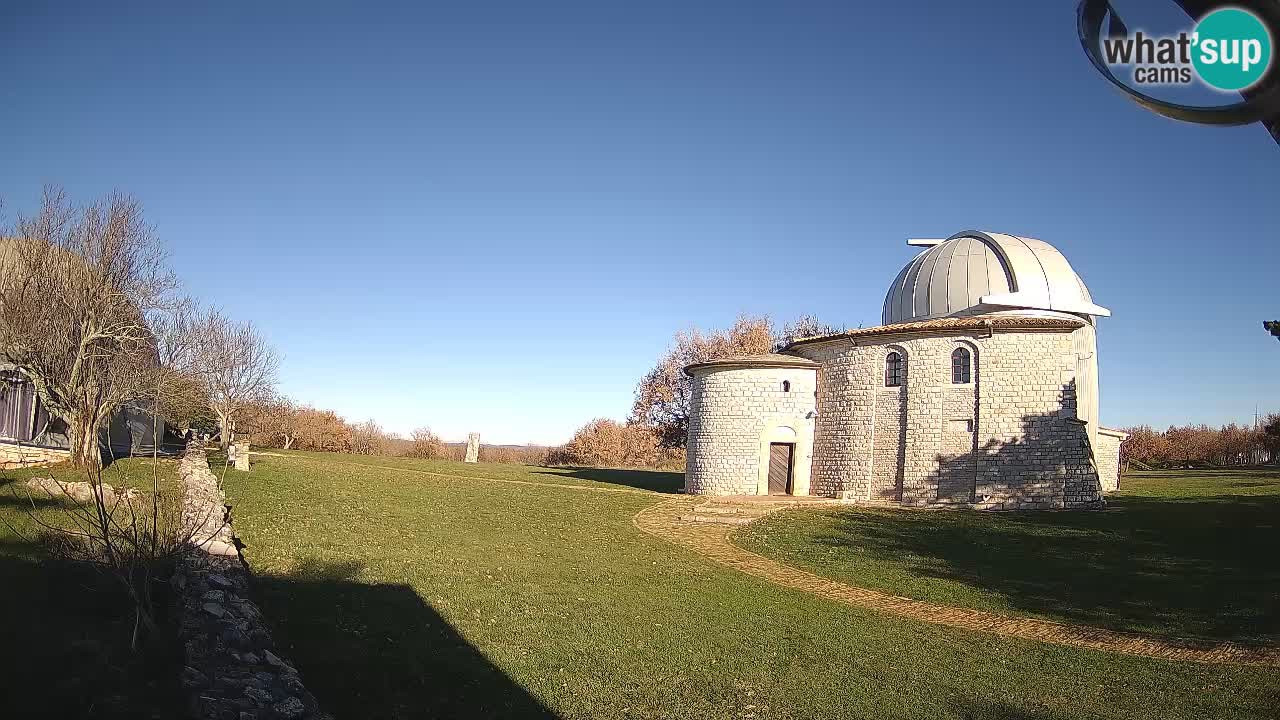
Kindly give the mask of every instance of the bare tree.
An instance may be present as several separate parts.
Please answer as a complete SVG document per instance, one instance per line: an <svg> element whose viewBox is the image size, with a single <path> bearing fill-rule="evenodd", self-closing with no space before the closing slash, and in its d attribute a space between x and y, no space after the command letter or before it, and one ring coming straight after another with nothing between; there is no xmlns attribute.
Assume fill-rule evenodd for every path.
<svg viewBox="0 0 1280 720"><path fill-rule="evenodd" d="M408 455L412 457L431 459L441 458L445 456L445 446L438 436L426 426L422 426L413 430L411 434L411 444Z"/></svg>
<svg viewBox="0 0 1280 720"><path fill-rule="evenodd" d="M196 324L198 338L194 352L194 366L208 393L209 405L217 420L221 446L225 449L231 440L237 416L252 404L268 402L274 398L279 359L274 349L250 322L235 322L216 310L209 310Z"/></svg>
<svg viewBox="0 0 1280 720"><path fill-rule="evenodd" d="M379 455L385 453L390 437L374 419L370 419L362 423L350 425L351 452L355 454L370 455Z"/></svg>
<svg viewBox="0 0 1280 720"><path fill-rule="evenodd" d="M23 488L23 497L34 522L42 528L54 554L91 564L128 593L134 614L131 647L137 651L144 636L156 627L157 603L153 593L176 558L190 546L194 532L206 519L194 525L184 522L176 488L162 482L159 446L163 434L160 413L198 412L204 403L203 385L192 374L192 351L195 339L189 300L160 305L158 295L141 321L131 312L120 312L128 323L141 322L146 330L122 345L129 351L132 343L147 344L141 359L131 352L108 352L119 347L95 340L93 354L85 356L96 401L107 415L111 406L101 399L113 393L151 409L153 442L150 466L114 466L116 488L106 483L96 446L97 428L81 430L94 440L93 454L84 456L81 472L86 482L65 482L52 477L32 479ZM74 264L55 272L44 269L28 277L47 278L61 272L89 274L94 266ZM103 322L86 309L81 332L88 335ZM55 501L62 514L52 517L37 510L37 502ZM58 389L66 380L54 376L48 385ZM41 267L22 256L20 268ZM98 368L96 363L116 363L120 367Z"/></svg>
<svg viewBox="0 0 1280 720"><path fill-rule="evenodd" d="M263 404L260 410L262 432L273 444L278 443L279 447L287 450L292 448L299 431L298 410L294 403L286 397L278 396Z"/></svg>
<svg viewBox="0 0 1280 720"><path fill-rule="evenodd" d="M44 405L68 424L72 461L80 467L100 466L99 434L109 417L125 404L140 400L157 384L162 369L147 314L164 305L177 283L166 268L164 253L136 200L119 192L84 206L73 206L60 189L46 188L37 214L19 217L13 236L0 241L0 357L16 366L31 379Z"/></svg>
<svg viewBox="0 0 1280 720"><path fill-rule="evenodd" d="M296 439L299 449L338 452L349 451L352 445L351 428L343 419L331 410L321 410L308 406L297 408L295 421L297 434Z"/></svg>
<svg viewBox="0 0 1280 720"><path fill-rule="evenodd" d="M742 316L729 330L706 332L695 330L676 333L674 345L644 377L638 385L629 423L654 428L663 447L682 448L686 444L691 387L690 380L682 371L689 364L725 357L767 353L780 348L796 338L834 332L833 328L822 323L812 316L804 316L784 326L776 335L769 318Z"/></svg>
<svg viewBox="0 0 1280 720"><path fill-rule="evenodd" d="M176 427L187 428L208 422L210 411L209 394L201 375L197 360L201 341L198 306L189 298L184 297L169 305L148 313L148 323L155 339L160 370L153 390L153 402L157 415Z"/></svg>
<svg viewBox="0 0 1280 720"><path fill-rule="evenodd" d="M774 338L774 347L775 351L781 350L796 340L804 338L835 334L842 330L822 322L814 315L804 315L784 325Z"/></svg>

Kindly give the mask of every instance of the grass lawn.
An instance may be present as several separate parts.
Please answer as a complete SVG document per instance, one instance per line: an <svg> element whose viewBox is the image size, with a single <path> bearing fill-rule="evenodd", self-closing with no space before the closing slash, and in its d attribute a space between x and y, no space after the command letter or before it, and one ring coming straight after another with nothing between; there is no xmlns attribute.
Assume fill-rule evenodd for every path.
<svg viewBox="0 0 1280 720"><path fill-rule="evenodd" d="M134 615L127 597L111 578L82 565L51 559L41 541L42 523L63 527L75 527L61 501L36 497L34 509L21 483L32 476L55 477L64 481L83 481L85 476L65 464L48 468L0 470L0 657L0 718L180 718L183 706L177 679L182 657L169 628L136 655L129 650ZM104 470L104 481L115 486L151 488L151 460L124 458ZM173 461L160 460L164 485L176 489Z"/></svg>
<svg viewBox="0 0 1280 720"><path fill-rule="evenodd" d="M827 512L782 512L745 528L733 538L740 546L834 579L931 602L1177 637L1280 643L1280 469L1143 472L1126 476L1123 491L1110 497L1104 512L1039 512L996 514L967 511L923 512L851 507Z"/></svg>
<svg viewBox="0 0 1280 720"><path fill-rule="evenodd" d="M227 491L259 582L258 594L278 638L322 703L339 717L892 718L1164 718L1273 717L1280 700L1280 674L1275 669L1200 665L1151 660L1000 638L901 620L825 601L735 572L634 529L631 517L663 496L629 487L672 489L680 484L679 474L551 469L289 452L286 457L258 456L252 473L228 472Z"/></svg>

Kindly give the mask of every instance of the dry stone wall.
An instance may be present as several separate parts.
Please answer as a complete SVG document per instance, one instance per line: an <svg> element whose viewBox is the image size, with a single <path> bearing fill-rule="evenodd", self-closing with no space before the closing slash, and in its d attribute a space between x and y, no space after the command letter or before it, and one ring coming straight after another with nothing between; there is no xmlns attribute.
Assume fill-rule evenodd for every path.
<svg viewBox="0 0 1280 720"><path fill-rule="evenodd" d="M0 445L0 469L8 469L66 461L70 455L69 450L38 447L13 443L3 442Z"/></svg>
<svg viewBox="0 0 1280 720"><path fill-rule="evenodd" d="M188 716L200 720L309 720L327 718L293 666L279 656L260 610L251 600L251 576L231 526L230 512L215 474L210 470L202 447L192 443L178 466L183 495L183 517L187 527L194 529L191 549L182 559L172 581L181 599L180 637L186 658L181 677L188 699Z"/></svg>
<svg viewBox="0 0 1280 720"><path fill-rule="evenodd" d="M686 472L686 492L711 495L756 494L761 473L762 449L767 452L768 432L780 426L794 429L796 474L808 478L814 425L812 414L815 408L815 370L806 368L747 367L698 370L693 380Z"/></svg>

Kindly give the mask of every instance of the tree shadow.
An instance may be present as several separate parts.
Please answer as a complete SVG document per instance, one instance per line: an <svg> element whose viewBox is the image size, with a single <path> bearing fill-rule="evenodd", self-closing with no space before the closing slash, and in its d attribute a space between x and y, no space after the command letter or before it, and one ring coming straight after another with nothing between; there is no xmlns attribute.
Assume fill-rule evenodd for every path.
<svg viewBox="0 0 1280 720"><path fill-rule="evenodd" d="M181 717L185 711L178 676L182 663L167 585L156 584L160 629L137 654L129 650L133 616L127 596L108 577L83 564L50 559L37 543L6 537L0 539L0 612L4 625L4 652L0 654L0 705L6 718L114 718Z"/></svg>
<svg viewBox="0 0 1280 720"><path fill-rule="evenodd" d="M563 467L559 473L551 469L533 471L534 473L559 477L569 477L663 493L677 493L684 485L684 473L668 471L632 469L619 469L584 467Z"/></svg>
<svg viewBox="0 0 1280 720"><path fill-rule="evenodd" d="M1225 481L1220 495L1170 497L1113 495L1104 511L1029 511L995 513L964 509L945 512L853 511L838 514L837 531L814 539L819 545L841 548L908 569L915 576L956 582L1022 611L1066 621L1203 641L1232 640L1244 643L1271 643L1280 637L1280 530L1280 495L1230 495ZM1084 507L1099 490L1097 474L1081 451L1087 442L1086 427L1059 413L1026 415L1018 439L975 447L973 456L938 457L939 466L925 486L954 481L958 472L971 474L976 501L998 509L1003 498L1058 508L1073 499ZM1259 485L1280 484L1280 470L1253 469L1248 476ZM1205 474L1201 471L1186 471L1181 476Z"/></svg>
<svg viewBox="0 0 1280 720"><path fill-rule="evenodd" d="M955 716L964 720L1056 720L1067 716L1042 706L1033 708L1023 708L1001 700L964 699L953 703L951 709Z"/></svg>
<svg viewBox="0 0 1280 720"><path fill-rule="evenodd" d="M255 577L255 594L263 606L279 649L297 666L309 690L317 696L322 708L341 718L471 717L480 718L556 718L548 708L494 665L447 622L407 584L365 584L354 579L362 566L358 563L326 563L310 561L288 576L264 575Z"/></svg>
<svg viewBox="0 0 1280 720"><path fill-rule="evenodd" d="M60 498L52 497L47 494L37 490L28 491L18 479L0 476L0 510L7 508L12 508L18 511L28 511L54 507L59 505L63 502Z"/></svg>

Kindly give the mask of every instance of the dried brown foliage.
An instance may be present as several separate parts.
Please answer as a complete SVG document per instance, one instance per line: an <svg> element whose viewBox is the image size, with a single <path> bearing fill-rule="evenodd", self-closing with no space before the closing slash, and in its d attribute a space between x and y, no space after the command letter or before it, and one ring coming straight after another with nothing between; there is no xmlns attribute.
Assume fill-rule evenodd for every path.
<svg viewBox="0 0 1280 720"><path fill-rule="evenodd" d="M1216 428L1204 424L1196 425L1172 426L1163 432L1154 430L1149 426L1141 426L1125 429L1129 436L1121 446L1121 471L1136 463L1139 467L1183 467L1197 465L1210 465L1221 466L1259 464L1280 460L1280 442L1268 445L1268 434L1274 428L1276 438L1280 440L1280 415L1273 415L1255 428L1232 423Z"/></svg>
<svg viewBox="0 0 1280 720"><path fill-rule="evenodd" d="M545 463L547 449L535 446L510 446L486 445L482 444L479 451L478 461L511 464L540 465ZM456 459L461 459L465 452L465 444L456 446L461 453Z"/></svg>
<svg viewBox="0 0 1280 720"><path fill-rule="evenodd" d="M573 439L565 445L547 452L546 460L547 464L576 466L657 468L683 465L683 450L663 447L656 429L632 423L622 424L603 417L591 421L575 432Z"/></svg>
<svg viewBox="0 0 1280 720"><path fill-rule="evenodd" d="M666 447L683 447L686 442L691 394L691 382L682 369L691 364L729 356L768 353L773 347L774 342L770 323L767 318L744 317L739 318L731 329L705 332L695 329L677 332L673 346L641 380L637 388L631 416L632 423L654 428L660 443Z"/></svg>
<svg viewBox="0 0 1280 720"><path fill-rule="evenodd" d="M404 454L411 457L430 459L442 459L447 457L445 445L438 436L427 427L423 426L412 430L409 448Z"/></svg>

